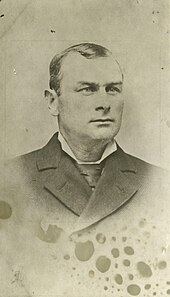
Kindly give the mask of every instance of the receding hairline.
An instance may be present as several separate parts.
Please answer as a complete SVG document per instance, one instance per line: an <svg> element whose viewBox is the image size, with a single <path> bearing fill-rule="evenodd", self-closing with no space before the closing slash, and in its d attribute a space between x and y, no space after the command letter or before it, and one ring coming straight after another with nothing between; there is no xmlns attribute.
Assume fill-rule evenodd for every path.
<svg viewBox="0 0 170 297"><path fill-rule="evenodd" d="M83 56L78 52L69 52L67 56L66 55L62 61L61 65L61 69L60 70L62 74L64 74L63 72L66 66L67 70L68 68L68 67L74 67L74 65L76 65L76 61L77 63L78 66L79 64L79 62L83 61L83 60L88 62L86 63L95 63L96 60L103 61L110 59L110 64L115 65L116 69L120 71L120 73L122 76L123 78L123 73L121 67L119 63L114 57L112 54L104 57L96 57L92 59L85 59L87 58ZM72 66L70 66L70 61L71 63ZM74 68L73 68L73 72L74 70ZM77 61L75 60L79 60ZM68 64L69 62L69 65Z"/></svg>
<svg viewBox="0 0 170 297"><path fill-rule="evenodd" d="M82 43L71 46L62 51L54 56L51 61L49 67L50 76L50 80L49 84L52 89L56 90L57 89L60 93L60 82L62 78L62 65L65 60L70 54L75 53L79 54L79 55L84 57L84 58L93 60L101 58L106 58L111 57L113 60L117 65L120 71L122 76L122 81L123 79L123 72L119 63L115 58L110 50L105 47L98 44L84 42L86 43Z"/></svg>
<svg viewBox="0 0 170 297"><path fill-rule="evenodd" d="M119 63L118 62L113 56L112 52L108 49L105 47L98 44L92 43L81 43L69 47L59 53L55 54L50 63L50 75L53 73L55 64L60 64L61 67L62 62L69 54L73 53L77 53L84 57L88 59L94 59L108 57L113 57L113 59L119 66L121 68Z"/></svg>

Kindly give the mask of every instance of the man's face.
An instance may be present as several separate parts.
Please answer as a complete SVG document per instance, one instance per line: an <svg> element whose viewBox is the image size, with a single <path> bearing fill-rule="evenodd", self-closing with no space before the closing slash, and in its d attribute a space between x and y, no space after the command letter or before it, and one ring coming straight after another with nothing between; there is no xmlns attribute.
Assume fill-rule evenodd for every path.
<svg viewBox="0 0 170 297"><path fill-rule="evenodd" d="M70 53L65 59L61 68L62 75L61 84L61 94L58 98L58 103L59 123L60 131L63 131L64 135L74 135L74 137L90 140L109 140L117 134L120 128L123 108L122 87L122 75L119 67L112 57L108 57L92 59L87 59L78 53Z"/></svg>

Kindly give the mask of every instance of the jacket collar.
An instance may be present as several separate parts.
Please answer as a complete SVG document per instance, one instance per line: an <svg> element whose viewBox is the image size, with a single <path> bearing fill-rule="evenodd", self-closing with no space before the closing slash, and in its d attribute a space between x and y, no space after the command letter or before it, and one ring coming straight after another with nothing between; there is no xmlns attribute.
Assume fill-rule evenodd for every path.
<svg viewBox="0 0 170 297"><path fill-rule="evenodd" d="M61 159L62 153L61 145L59 141L58 140L58 132L56 132L49 141L43 148L38 151L37 158L37 167L39 171L40 171L53 168L57 168ZM129 155L124 152L120 147L117 143L117 151L113 152L115 153L110 156L115 158L113 158L113 162L114 168L116 165L116 169L118 166L122 172L125 171L131 171L136 173L137 172L137 168L134 163L129 157Z"/></svg>
<svg viewBox="0 0 170 297"><path fill-rule="evenodd" d="M37 167L39 171L45 171L46 176L44 186L44 188L54 195L61 202L75 214L79 216L75 229L78 230L85 228L103 219L120 208L123 205L135 194L140 186L139 178L137 175L137 169L135 164L130 156L123 152L119 145L117 151L110 155L106 160L104 171L100 179L94 192L91 191L91 189L85 180L80 174L73 161L69 156L62 151L56 133L51 139L45 147L38 151L37 160Z"/></svg>
<svg viewBox="0 0 170 297"><path fill-rule="evenodd" d="M55 133L49 141L42 149L38 150L37 157L37 167L39 171L42 171L48 169L54 169L58 167L61 157L61 148L60 144L58 140L58 133Z"/></svg>

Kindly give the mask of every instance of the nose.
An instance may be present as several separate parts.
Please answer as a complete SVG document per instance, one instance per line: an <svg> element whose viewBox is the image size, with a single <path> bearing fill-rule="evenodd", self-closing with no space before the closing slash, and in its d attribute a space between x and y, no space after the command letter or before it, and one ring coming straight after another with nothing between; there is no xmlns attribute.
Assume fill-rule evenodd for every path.
<svg viewBox="0 0 170 297"><path fill-rule="evenodd" d="M96 111L100 111L104 114L106 114L110 111L111 107L109 100L108 95L106 91L105 86L104 88L103 86L99 88L98 92L96 92L95 105L95 109Z"/></svg>
<svg viewBox="0 0 170 297"><path fill-rule="evenodd" d="M104 113L105 114L106 114L110 111L111 107L109 106L99 106L94 109L97 111L103 111Z"/></svg>

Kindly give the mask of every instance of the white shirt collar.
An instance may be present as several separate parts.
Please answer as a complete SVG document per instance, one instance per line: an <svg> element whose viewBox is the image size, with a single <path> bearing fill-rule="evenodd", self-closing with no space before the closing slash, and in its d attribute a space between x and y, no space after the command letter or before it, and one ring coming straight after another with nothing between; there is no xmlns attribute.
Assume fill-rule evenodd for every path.
<svg viewBox="0 0 170 297"><path fill-rule="evenodd" d="M107 145L100 160L94 162L82 161L78 160L75 156L71 149L64 138L60 132L58 134L58 139L61 145L63 151L64 151L71 157L79 164L100 164L104 159L117 150L117 145L114 139L110 142Z"/></svg>

